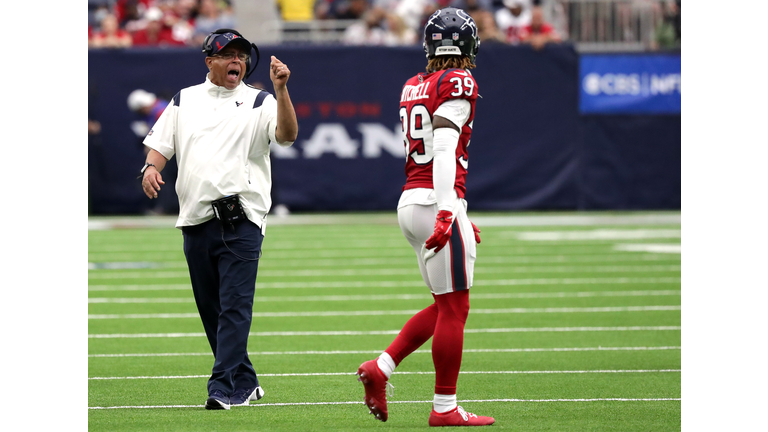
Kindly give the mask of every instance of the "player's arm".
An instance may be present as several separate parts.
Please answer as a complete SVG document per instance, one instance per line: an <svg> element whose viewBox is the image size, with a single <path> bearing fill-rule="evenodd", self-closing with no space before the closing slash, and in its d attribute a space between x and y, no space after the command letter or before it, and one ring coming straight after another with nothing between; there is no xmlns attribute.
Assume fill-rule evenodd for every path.
<svg viewBox="0 0 768 432"><path fill-rule="evenodd" d="M278 144L282 145L287 147L296 140L298 133L298 126L296 114L289 95L287 87L287 82L291 73L287 66L274 56L271 56L270 75L275 91L275 98L277 101L277 125L275 133Z"/></svg>
<svg viewBox="0 0 768 432"><path fill-rule="evenodd" d="M468 119L471 107L468 101L460 99L446 101L436 110L432 120L433 134L433 185L438 207L434 233L425 243L426 249L434 249L435 253L442 249L450 237L452 224L454 217L453 210L457 200L457 196L454 188L456 175L456 152L462 127Z"/></svg>
<svg viewBox="0 0 768 432"><path fill-rule="evenodd" d="M456 164L455 155L460 135L460 131L459 127L449 120L439 115L435 115L432 122L433 130L433 183L439 211L445 211L452 212L455 201L456 195L454 188L456 175Z"/></svg>

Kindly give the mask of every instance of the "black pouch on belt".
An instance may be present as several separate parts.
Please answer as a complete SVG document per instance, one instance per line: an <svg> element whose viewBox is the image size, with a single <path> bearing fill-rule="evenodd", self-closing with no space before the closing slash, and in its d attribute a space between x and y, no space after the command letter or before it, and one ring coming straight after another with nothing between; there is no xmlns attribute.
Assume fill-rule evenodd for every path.
<svg viewBox="0 0 768 432"><path fill-rule="evenodd" d="M235 194L236 195L231 195L212 201L212 205L216 218L223 224L233 225L237 222L240 222L246 220L246 216L240 202L239 195Z"/></svg>

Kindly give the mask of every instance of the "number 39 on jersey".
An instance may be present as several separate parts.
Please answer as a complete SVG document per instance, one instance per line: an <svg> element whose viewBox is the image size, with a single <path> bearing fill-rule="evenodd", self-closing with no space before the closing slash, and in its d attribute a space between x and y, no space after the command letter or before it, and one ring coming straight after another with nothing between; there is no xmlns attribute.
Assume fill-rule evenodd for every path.
<svg viewBox="0 0 768 432"><path fill-rule="evenodd" d="M470 103L471 111L468 119L462 128L456 153L457 166L455 188L460 198L464 198L465 182L468 166L468 154L467 149L471 136L478 88L475 80L469 72L461 69L448 69L425 74L421 73L408 80L402 89L399 113L405 146L406 164L405 168L407 180L403 189L420 188L433 188L432 173L433 146L432 142L433 134L432 121L434 113L441 104L452 99L465 99Z"/></svg>

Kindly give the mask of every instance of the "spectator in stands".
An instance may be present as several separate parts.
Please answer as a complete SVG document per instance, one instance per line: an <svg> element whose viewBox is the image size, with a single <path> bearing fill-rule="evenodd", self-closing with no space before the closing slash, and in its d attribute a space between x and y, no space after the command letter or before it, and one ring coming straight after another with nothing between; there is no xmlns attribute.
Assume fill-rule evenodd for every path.
<svg viewBox="0 0 768 432"><path fill-rule="evenodd" d="M149 8L144 16L147 21L145 28L135 32L133 36L133 46L183 46L184 43L175 39L172 33L172 29L163 23L163 12L157 7Z"/></svg>
<svg viewBox="0 0 768 432"><path fill-rule="evenodd" d="M530 24L531 20L531 5L530 0L503 0L504 7L498 10L495 15L496 23L501 32L505 35L507 43L516 44L520 43L519 32L526 26Z"/></svg>
<svg viewBox="0 0 768 432"><path fill-rule="evenodd" d="M499 29L496 24L493 13L488 10L483 9L479 9L470 14L474 20L478 28L478 36L482 44L487 44L491 43L496 44L506 44L506 37Z"/></svg>
<svg viewBox="0 0 768 432"><path fill-rule="evenodd" d="M144 27L146 23L143 19L143 9L141 12L139 6L140 4L138 0L129 0L121 3L123 4L117 3L122 7L116 8L116 14L119 18L121 28L123 28L130 33L132 33Z"/></svg>
<svg viewBox="0 0 768 432"><path fill-rule="evenodd" d="M532 45L534 49L539 50L543 48L548 43L552 43L561 42L561 38L549 23L545 22L542 9L539 5L532 8L531 17L531 23L523 28L519 34L521 42Z"/></svg>
<svg viewBox="0 0 768 432"><path fill-rule="evenodd" d="M449 2L451 7L462 9L474 17L473 13L478 10L484 10L490 12L494 11L494 4L498 0L453 0Z"/></svg>
<svg viewBox="0 0 768 432"><path fill-rule="evenodd" d="M219 3L215 0L201 0L199 6L199 13L195 20L195 28L190 45L201 46L206 36L218 29L223 28L235 28L235 20L233 16L221 9Z"/></svg>
<svg viewBox="0 0 768 432"><path fill-rule="evenodd" d="M333 0L316 0L314 4L314 13L315 19L323 20L328 19L332 19L331 11Z"/></svg>
<svg viewBox="0 0 768 432"><path fill-rule="evenodd" d="M89 3L88 24L90 28L98 27L105 16L111 13L110 9L107 4L99 4L97 5Z"/></svg>
<svg viewBox="0 0 768 432"><path fill-rule="evenodd" d="M401 18L407 26L419 35L423 35L423 29L427 19L437 10L437 3L432 0L401 0L394 8L393 12Z"/></svg>
<svg viewBox="0 0 768 432"><path fill-rule="evenodd" d="M384 45L385 34L385 30L382 25L386 18L386 12L381 8L374 8L367 11L362 17L361 21L351 25L345 30L342 42L347 45Z"/></svg>
<svg viewBox="0 0 768 432"><path fill-rule="evenodd" d="M94 48L125 48L132 46L132 36L127 32L119 27L117 17L113 14L109 13L102 18L99 31L93 32L89 42L89 47Z"/></svg>
<svg viewBox="0 0 768 432"><path fill-rule="evenodd" d="M343 43L349 45L382 45L389 46L412 45L417 42L418 36L414 30L406 26L403 20L398 15L391 13L380 7L374 7L366 12L361 21L351 25L346 29L343 39Z"/></svg>
<svg viewBox="0 0 768 432"><path fill-rule="evenodd" d="M145 27L146 23L143 17L148 8L149 10L151 0L117 0L114 7L115 14L118 18L121 28L123 28L130 33L132 33Z"/></svg>
<svg viewBox="0 0 768 432"><path fill-rule="evenodd" d="M363 16L370 8L369 0L318 0L315 10L315 14L318 19L355 20L364 18Z"/></svg>
<svg viewBox="0 0 768 432"><path fill-rule="evenodd" d="M191 43L191 41L195 26L195 20L198 13L198 4L197 0L175 0L175 2L164 15L164 19L165 25L171 28L173 38L178 41L184 44Z"/></svg>
<svg viewBox="0 0 768 432"><path fill-rule="evenodd" d="M667 1L662 4L662 15L663 19L656 29L655 42L658 48L679 48L681 45L681 17L680 12L681 0Z"/></svg>
<svg viewBox="0 0 768 432"><path fill-rule="evenodd" d="M280 13L281 18L285 21L312 21L315 17L315 0L276 0L277 5Z"/></svg>
<svg viewBox="0 0 768 432"><path fill-rule="evenodd" d="M390 12L386 12L386 26L385 45L393 46L412 45L419 43L419 37L416 31L408 26L405 22L399 15Z"/></svg>

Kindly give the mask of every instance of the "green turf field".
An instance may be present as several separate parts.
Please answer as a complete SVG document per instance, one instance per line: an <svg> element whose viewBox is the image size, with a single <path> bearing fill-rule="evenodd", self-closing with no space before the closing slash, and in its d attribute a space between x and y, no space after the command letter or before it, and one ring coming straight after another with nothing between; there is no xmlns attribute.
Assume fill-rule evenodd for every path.
<svg viewBox="0 0 768 432"><path fill-rule="evenodd" d="M249 352L266 394L262 400L226 411L205 411L206 383L213 361L193 299L179 232L171 219L90 219L89 239L88 416L90 431L193 431L426 429L435 382L429 342L405 360L389 380L395 387L386 424L375 420L363 404L363 388L354 375L359 364L383 352L410 316L431 303L431 296L421 280L412 249L400 233L394 212L365 215L271 217L258 276ZM471 214L471 219L482 229L458 387L459 404L468 411L497 418L490 430L669 431L681 429L681 295L680 213Z"/></svg>

